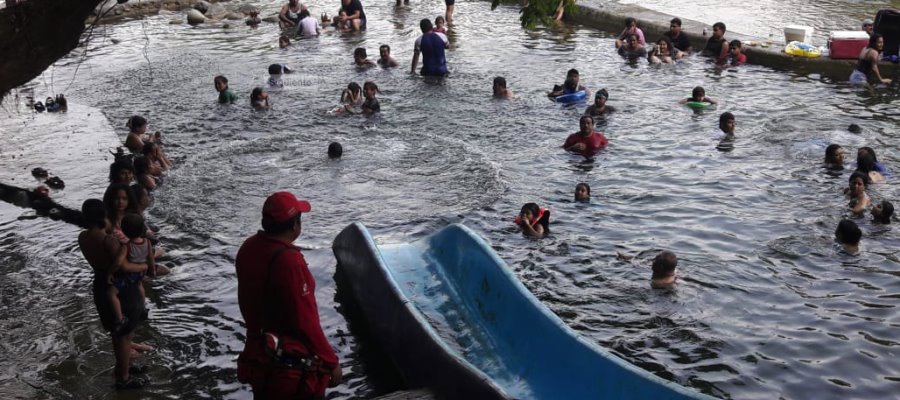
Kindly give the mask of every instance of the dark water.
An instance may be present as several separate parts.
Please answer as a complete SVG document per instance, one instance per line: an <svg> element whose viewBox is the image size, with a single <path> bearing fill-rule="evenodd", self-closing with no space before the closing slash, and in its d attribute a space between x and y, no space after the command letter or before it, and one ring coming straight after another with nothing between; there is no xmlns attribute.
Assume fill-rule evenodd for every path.
<svg viewBox="0 0 900 400"><path fill-rule="evenodd" d="M443 13L440 1L395 9L391 2L367 5L370 29L363 36L327 34L280 52L273 24L257 30L169 25L170 14L95 30L88 52L77 51L30 84L39 97L64 91L72 106L68 115L30 115L10 100L0 121L0 180L22 186L35 185L27 171L39 165L61 176L69 186L53 196L70 207L103 193L111 149L125 137L124 119L138 113L149 118L151 131L161 130L177 165L158 194L148 218L161 227L175 274L153 282L148 292L152 321L138 338L159 348L145 360L153 365L151 398L250 398L249 391L236 382L233 359L241 348L244 331L237 305L233 258L242 240L257 230L262 199L273 190L290 190L312 200L313 212L305 217L301 244L316 278L323 326L343 361L346 383L329 393L332 398L368 397L392 389L384 359L370 363L373 347L350 332L346 304L338 301L330 242L347 223L362 221L385 243L420 237L450 222L462 222L484 236L535 294L575 329L628 360L663 377L723 398L889 398L900 389L900 362L897 357L900 293L899 237L893 227L873 226L868 218L856 219L865 233L862 257L848 257L835 251L831 233L844 212L847 173L834 178L818 168L826 143L841 143L853 155L858 146L874 146L881 161L899 172L896 92L861 92L846 85L749 66L722 72L697 59L670 69L625 65L613 52L610 35L582 27L526 32L519 28L514 7L489 12L489 2L459 2L449 59L452 77L438 85L407 74L419 19ZM77 228L43 219L27 219L32 213L0 203L0 343L0 398L139 398L143 395L111 391L111 350L88 294L91 274L76 245ZM592 90L605 86L619 111L604 129L612 145L592 163L564 154L558 147L577 126L578 109L562 109L542 97L573 66ZM329 115L346 83L369 79L379 84L383 115L373 119ZM680 283L674 292L649 290L647 255L634 264L616 260L616 252L653 252L669 248L679 255ZM539 241L523 239L510 222L521 205L532 200L553 209L552 237ZM265 84L267 64L286 61L297 70L284 89L270 91L273 111L252 113L246 105L251 87ZM389 43L402 68L356 72L350 65L353 48L363 45L374 58L379 44ZM733 152L719 152L713 135L720 111L737 115L737 139ZM696 114L675 104L698 84L723 102L718 109ZM217 107L211 79L224 73L242 100L233 107ZM490 101L490 81L496 75L506 76L517 98L510 102ZM573 186L582 180L592 184L593 204L572 203ZM869 189L873 199L898 199L894 181ZM344 143L344 160L328 162L324 150L333 139ZM331 10L332 3L312 2L313 14ZM861 136L844 132L850 122L864 126Z"/></svg>

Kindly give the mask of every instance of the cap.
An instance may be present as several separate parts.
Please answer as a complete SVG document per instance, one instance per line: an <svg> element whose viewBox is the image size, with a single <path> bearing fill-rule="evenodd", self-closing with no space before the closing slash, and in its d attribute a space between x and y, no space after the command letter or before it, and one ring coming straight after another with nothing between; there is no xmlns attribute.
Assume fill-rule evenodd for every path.
<svg viewBox="0 0 900 400"><path fill-rule="evenodd" d="M292 218L301 213L310 212L311 206L309 202L305 200L299 200L291 192L276 192L268 197L264 203L262 212L263 218L267 218L277 222L283 222Z"/></svg>
<svg viewBox="0 0 900 400"><path fill-rule="evenodd" d="M862 22L862 24L863 26L868 25L874 25L874 21L871 19L867 19Z"/></svg>

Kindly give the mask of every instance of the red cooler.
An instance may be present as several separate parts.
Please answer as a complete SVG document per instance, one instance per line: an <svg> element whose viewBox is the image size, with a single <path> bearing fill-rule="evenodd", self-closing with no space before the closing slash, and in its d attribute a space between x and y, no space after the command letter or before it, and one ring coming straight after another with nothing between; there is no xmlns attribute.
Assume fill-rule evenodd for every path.
<svg viewBox="0 0 900 400"><path fill-rule="evenodd" d="M857 59L863 49L867 46L869 39L869 35L864 31L832 31L829 41L830 58L835 59Z"/></svg>

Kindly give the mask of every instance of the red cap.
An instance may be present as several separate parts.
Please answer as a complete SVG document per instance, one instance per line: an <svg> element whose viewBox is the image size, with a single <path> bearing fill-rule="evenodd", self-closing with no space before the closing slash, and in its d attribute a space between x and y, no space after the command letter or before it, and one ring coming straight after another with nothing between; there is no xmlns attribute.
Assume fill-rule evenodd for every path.
<svg viewBox="0 0 900 400"><path fill-rule="evenodd" d="M276 192L268 197L265 202L263 208L263 218L268 218L275 222L283 222L295 217L300 213L310 212L311 206L309 202L304 200L298 200L291 192Z"/></svg>

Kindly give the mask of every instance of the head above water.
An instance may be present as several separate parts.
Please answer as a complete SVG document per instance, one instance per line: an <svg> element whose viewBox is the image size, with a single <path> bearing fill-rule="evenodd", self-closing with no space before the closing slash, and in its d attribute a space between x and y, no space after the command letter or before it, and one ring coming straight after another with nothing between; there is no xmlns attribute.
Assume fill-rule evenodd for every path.
<svg viewBox="0 0 900 400"><path fill-rule="evenodd" d="M434 25L440 27L441 27L445 24L445 20L443 16L438 16L435 18Z"/></svg>
<svg viewBox="0 0 900 400"><path fill-rule="evenodd" d="M868 174L858 170L851 173L848 179L849 184L852 192L854 185L855 181L860 181L863 188L867 187L871 183L870 178Z"/></svg>
<svg viewBox="0 0 900 400"><path fill-rule="evenodd" d="M143 117L135 115L130 118L126 123L126 127L128 127L132 133L138 132L142 129L147 127L147 120Z"/></svg>
<svg viewBox="0 0 900 400"><path fill-rule="evenodd" d="M507 88L507 83L505 78L503 77L498 76L493 79L493 86L496 90L496 88L505 89Z"/></svg>
<svg viewBox="0 0 900 400"><path fill-rule="evenodd" d="M214 84L215 88L219 91L223 91L227 89L228 89L228 80L225 76L221 75L219 75L214 78Z"/></svg>
<svg viewBox="0 0 900 400"><path fill-rule="evenodd" d="M867 174L871 172L875 171L875 166L876 162L874 157L872 153L866 152L859 152L857 158L857 167L856 171L862 172Z"/></svg>
<svg viewBox="0 0 900 400"><path fill-rule="evenodd" d="M135 169L132 162L124 158L116 161L110 165L109 180L110 183L115 183L130 184L133 179Z"/></svg>
<svg viewBox="0 0 900 400"><path fill-rule="evenodd" d="M268 73L271 75L279 75L285 73L283 64L279 64L275 63L277 64L270 64L268 67Z"/></svg>
<svg viewBox="0 0 900 400"><path fill-rule="evenodd" d="M265 90L261 87L256 87L252 90L250 98L251 102L255 102L264 99L263 95L266 94Z"/></svg>
<svg viewBox="0 0 900 400"><path fill-rule="evenodd" d="M83 227L88 229L93 228L106 228L106 209L102 200L96 199L89 199L84 201L81 208L84 226Z"/></svg>
<svg viewBox="0 0 900 400"><path fill-rule="evenodd" d="M726 25L722 22L716 22L713 26L713 36L719 37L719 38L723 37L726 31Z"/></svg>
<svg viewBox="0 0 900 400"><path fill-rule="evenodd" d="M825 154L825 163L835 166L842 166L844 159L844 150L840 145L836 144L831 144L826 147Z"/></svg>
<svg viewBox="0 0 900 400"><path fill-rule="evenodd" d="M379 48L379 53L382 58L387 58L390 54L390 50L391 52L390 46L386 44L382 44Z"/></svg>
<svg viewBox="0 0 900 400"><path fill-rule="evenodd" d="M719 126L722 131L726 133L734 133L736 123L735 116L729 112L725 112L720 115L719 120Z"/></svg>
<svg viewBox="0 0 900 400"><path fill-rule="evenodd" d="M692 98L696 101L701 101L705 96L705 89L700 86L696 86L692 91Z"/></svg>
<svg viewBox="0 0 900 400"><path fill-rule="evenodd" d="M143 217L136 213L127 213L123 218L121 225L122 232L129 238L133 240L144 236L146 232L146 226Z"/></svg>
<svg viewBox="0 0 900 400"><path fill-rule="evenodd" d="M871 154L873 158L876 163L878 162L877 156L873 148L866 146L858 148L857 156L858 156L865 153Z"/></svg>
<svg viewBox="0 0 900 400"><path fill-rule="evenodd" d="M367 57L367 53L365 48L359 47L354 50L354 59L357 61L362 61L366 59Z"/></svg>
<svg viewBox="0 0 900 400"><path fill-rule="evenodd" d="M662 251L653 259L652 266L652 279L659 279L668 277L673 275L677 267L677 257L672 251Z"/></svg>
<svg viewBox="0 0 900 400"><path fill-rule="evenodd" d="M575 190L575 201L581 201L579 202L589 201L591 196L591 189L589 185L585 182L581 182L576 185Z"/></svg>
<svg viewBox="0 0 900 400"><path fill-rule="evenodd" d="M835 237L838 242L842 244L853 245L858 245L863 234L856 223L847 219L842 219L839 223L835 231Z"/></svg>
<svg viewBox="0 0 900 400"><path fill-rule="evenodd" d="M632 17L628 17L624 20L624 24L625 28L631 28L636 27L636 19Z"/></svg>
<svg viewBox="0 0 900 400"><path fill-rule="evenodd" d="M420 29L423 34L429 32L433 30L433 26L431 21L429 19L425 18L420 21Z"/></svg>
<svg viewBox="0 0 900 400"><path fill-rule="evenodd" d="M862 132L862 130L860 126L854 123L853 123L848 126L848 131L855 134L858 134Z"/></svg>
<svg viewBox="0 0 900 400"><path fill-rule="evenodd" d="M331 142L328 147L327 152L328 156L332 159L337 159L342 157L343 150L341 144L337 142Z"/></svg>
<svg viewBox="0 0 900 400"><path fill-rule="evenodd" d="M573 69L568 70L566 76L568 78L576 78L580 77L579 71L577 69L571 68Z"/></svg>
<svg viewBox="0 0 900 400"><path fill-rule="evenodd" d="M593 117L589 115L584 115L579 118L580 131L579 133L583 136L588 136L593 133L594 121Z"/></svg>
<svg viewBox="0 0 900 400"><path fill-rule="evenodd" d="M884 42L883 35L879 33L871 33L867 48L874 49L881 51L883 47Z"/></svg>
<svg viewBox="0 0 900 400"><path fill-rule="evenodd" d="M894 212L894 207L890 201L884 200L881 203L877 204L872 208L871 212L875 222L885 224L890 224L892 216Z"/></svg>
<svg viewBox="0 0 900 400"><path fill-rule="evenodd" d="M735 40L737 39L733 40L729 43L729 49L732 50L736 50L734 49L741 50L742 48L742 42L739 40Z"/></svg>

